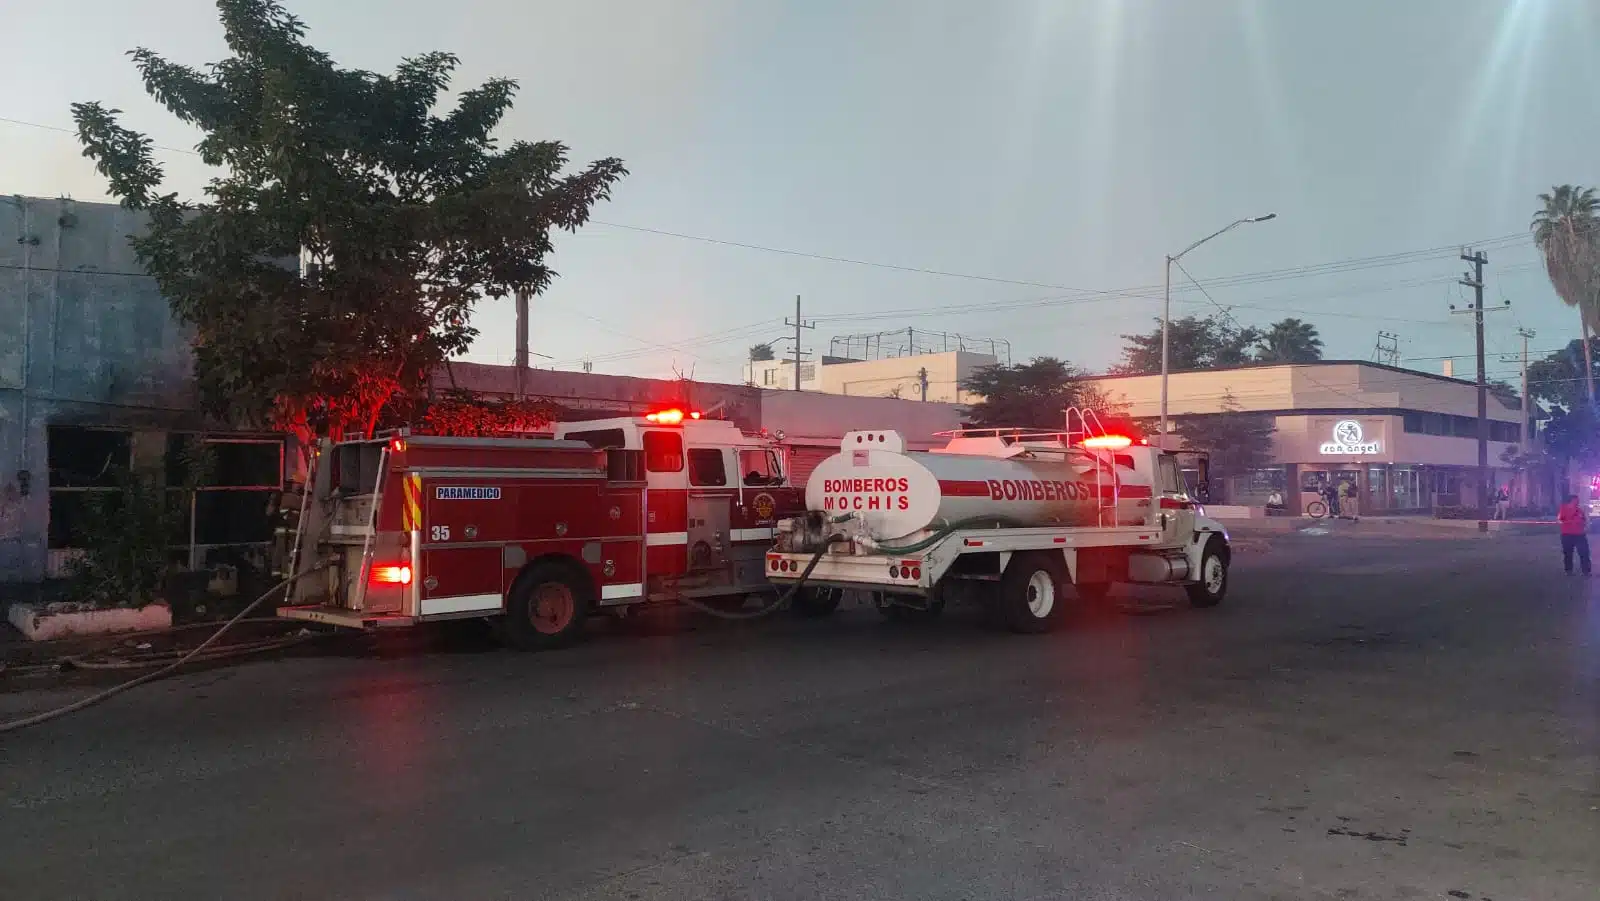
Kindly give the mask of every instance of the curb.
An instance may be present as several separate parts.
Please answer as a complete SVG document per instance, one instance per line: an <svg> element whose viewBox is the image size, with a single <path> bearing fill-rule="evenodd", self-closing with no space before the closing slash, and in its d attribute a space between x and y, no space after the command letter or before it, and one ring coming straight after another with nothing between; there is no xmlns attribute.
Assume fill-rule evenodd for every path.
<svg viewBox="0 0 1600 901"><path fill-rule="evenodd" d="M36 642L23 640L0 645L0 678L17 675L22 672L70 665L72 660L111 656L148 656L157 647L186 647L190 644L176 637L186 633L207 630L192 643L197 643L212 631L222 627L223 622L203 622L179 625L166 629L78 637ZM281 638L301 630L304 624L273 618L254 618L242 621L230 634L259 641L270 637Z"/></svg>

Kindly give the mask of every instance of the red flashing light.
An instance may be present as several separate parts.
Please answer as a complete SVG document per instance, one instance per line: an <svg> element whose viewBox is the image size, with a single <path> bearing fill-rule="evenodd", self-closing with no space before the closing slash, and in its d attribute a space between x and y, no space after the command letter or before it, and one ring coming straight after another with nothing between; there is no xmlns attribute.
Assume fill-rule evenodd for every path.
<svg viewBox="0 0 1600 901"><path fill-rule="evenodd" d="M392 440L389 445L390 451L396 453L406 451L406 441L402 438L397 437Z"/></svg>
<svg viewBox="0 0 1600 901"><path fill-rule="evenodd" d="M1127 448L1132 444L1132 439L1125 435L1103 435L1088 437L1082 440L1081 445L1086 448L1115 450Z"/></svg>
<svg viewBox="0 0 1600 901"><path fill-rule="evenodd" d="M697 411L687 412L680 408L670 408L646 414L645 418L650 422L663 425L679 425L686 419L698 420L702 418L702 414Z"/></svg>
<svg viewBox="0 0 1600 901"><path fill-rule="evenodd" d="M413 577L412 568L408 565L386 565L372 567L371 582L384 584L409 585Z"/></svg>

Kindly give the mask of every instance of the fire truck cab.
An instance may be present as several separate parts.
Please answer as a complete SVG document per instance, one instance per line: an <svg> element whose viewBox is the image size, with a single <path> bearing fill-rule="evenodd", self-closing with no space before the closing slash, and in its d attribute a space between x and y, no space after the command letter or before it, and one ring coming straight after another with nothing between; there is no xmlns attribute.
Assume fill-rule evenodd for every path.
<svg viewBox="0 0 1600 901"><path fill-rule="evenodd" d="M763 553L772 543L776 521L804 509L800 491L789 484L784 450L773 437L746 435L733 423L671 409L642 416L557 424L554 438L456 438L399 433L378 439L321 443L313 464L287 570L297 576L279 616L363 629L451 619L493 618L510 644L528 649L562 645L579 636L589 615L649 603L732 600L774 589L765 577Z"/></svg>

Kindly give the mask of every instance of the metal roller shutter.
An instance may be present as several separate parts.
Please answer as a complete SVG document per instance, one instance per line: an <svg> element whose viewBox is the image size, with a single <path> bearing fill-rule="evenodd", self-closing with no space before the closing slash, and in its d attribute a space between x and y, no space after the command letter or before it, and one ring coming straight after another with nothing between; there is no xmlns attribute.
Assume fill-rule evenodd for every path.
<svg viewBox="0 0 1600 901"><path fill-rule="evenodd" d="M789 445L790 485L804 487L812 471L822 462L839 450L837 442L824 445Z"/></svg>

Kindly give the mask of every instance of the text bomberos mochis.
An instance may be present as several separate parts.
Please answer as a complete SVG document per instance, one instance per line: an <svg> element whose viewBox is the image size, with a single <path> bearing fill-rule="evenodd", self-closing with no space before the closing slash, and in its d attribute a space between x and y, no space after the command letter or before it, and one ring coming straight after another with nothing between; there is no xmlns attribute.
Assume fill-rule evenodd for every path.
<svg viewBox="0 0 1600 901"><path fill-rule="evenodd" d="M823 509L830 511L877 511L908 510L910 485L906 478L824 479ZM1082 481L991 479L985 482L992 501L1045 502L1068 502L1092 499L1096 493L1096 486ZM1101 491L1108 492L1111 486L1102 486Z"/></svg>

